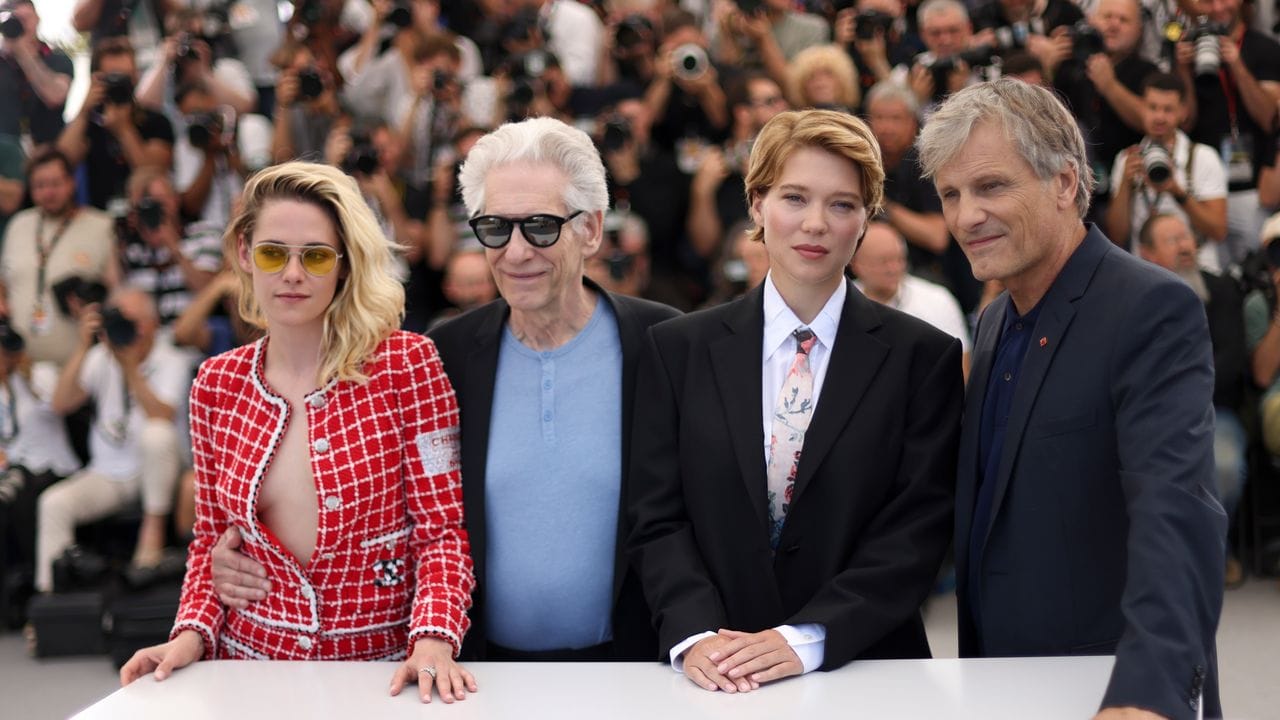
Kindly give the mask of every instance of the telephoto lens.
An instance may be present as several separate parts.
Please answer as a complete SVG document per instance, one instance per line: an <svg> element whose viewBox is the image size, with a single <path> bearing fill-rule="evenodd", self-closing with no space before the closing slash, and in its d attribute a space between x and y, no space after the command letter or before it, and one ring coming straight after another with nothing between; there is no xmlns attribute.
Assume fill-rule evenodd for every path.
<svg viewBox="0 0 1280 720"><path fill-rule="evenodd" d="M685 80L693 80L704 74L709 66L709 61L705 51L698 45L690 43L676 47L672 52L673 73Z"/></svg>
<svg viewBox="0 0 1280 720"><path fill-rule="evenodd" d="M1172 159L1167 149L1160 144L1152 142L1145 145L1141 151L1144 170L1150 182L1154 184L1160 184L1165 182L1172 176Z"/></svg>
<svg viewBox="0 0 1280 720"><path fill-rule="evenodd" d="M1194 67L1196 75L1214 75L1218 73L1220 66L1220 49L1218 36L1209 34L1202 34L1195 40L1194 49Z"/></svg>

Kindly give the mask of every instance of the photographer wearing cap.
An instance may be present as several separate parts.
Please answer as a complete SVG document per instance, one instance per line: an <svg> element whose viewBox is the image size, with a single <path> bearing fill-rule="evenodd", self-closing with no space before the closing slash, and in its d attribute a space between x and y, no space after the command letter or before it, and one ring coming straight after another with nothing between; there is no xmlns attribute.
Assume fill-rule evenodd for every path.
<svg viewBox="0 0 1280 720"><path fill-rule="evenodd" d="M104 280L115 266L112 219L100 210L79 207L76 202L76 182L72 165L61 152L48 147L33 156L28 166L28 181L34 206L15 215L4 236L0 259L0 315L7 316L27 341L27 351L36 361L51 361L61 365L71 356L76 344L76 319L60 311L54 288L62 280L72 275L92 280Z"/></svg>
<svg viewBox="0 0 1280 720"><path fill-rule="evenodd" d="M130 174L140 166L151 165L167 170L171 167L174 137L173 125L160 113L136 104L134 94L137 78L134 50L126 37L102 39L94 48L90 65L93 79L80 111L59 136L57 146L75 165L85 162L90 204L119 218L127 212L125 185Z"/></svg>
<svg viewBox="0 0 1280 720"><path fill-rule="evenodd" d="M1263 217L1256 194L1260 170L1275 163L1276 105L1280 98L1280 42L1245 25L1243 0L1204 0L1205 22L1187 28L1176 48L1178 74L1194 88L1192 139L1218 150L1228 172L1228 229L1226 242L1218 248L1222 267L1240 261L1250 248L1256 248Z"/></svg>
<svg viewBox="0 0 1280 720"><path fill-rule="evenodd" d="M32 0L11 0L0 7L0 96L6 99L0 107L0 134L26 138L31 144L53 143L63 126L63 111L74 71L72 63L66 54L40 41L37 36L39 18Z"/></svg>
<svg viewBox="0 0 1280 720"><path fill-rule="evenodd" d="M190 384L191 371L187 358L158 334L159 320L150 294L138 288L118 288L109 298L103 310L91 306L81 315L79 345L62 370L51 401L53 411L66 416L92 399L97 407L89 438L91 461L86 468L49 488L38 500L36 590L42 593L52 591L52 563L73 541L76 526L112 515L141 498L144 515L130 568L136 572L156 568L163 558L166 522L172 506L180 466L179 437L173 420Z"/></svg>
<svg viewBox="0 0 1280 720"><path fill-rule="evenodd" d="M1112 170L1112 201L1106 213L1107 236L1122 247L1136 250L1139 231L1150 215L1173 214L1186 219L1198 237L1218 243L1224 242L1227 226L1226 175L1221 161L1210 147L1191 141L1178 127L1185 119L1188 107L1184 84L1169 74L1155 74L1144 83L1142 97L1145 135L1140 143L1128 148L1116 158Z"/></svg>
<svg viewBox="0 0 1280 720"><path fill-rule="evenodd" d="M1091 209L1094 217L1102 218L1107 203L1098 201L1110 197L1110 169L1116 156L1124 149L1140 141L1144 130L1141 94L1143 81L1158 69L1138 53L1143 27L1140 0L1098 0L1088 17L1087 25L1073 27L1072 56L1063 62L1054 80L1055 87L1063 95L1085 134L1096 184Z"/></svg>

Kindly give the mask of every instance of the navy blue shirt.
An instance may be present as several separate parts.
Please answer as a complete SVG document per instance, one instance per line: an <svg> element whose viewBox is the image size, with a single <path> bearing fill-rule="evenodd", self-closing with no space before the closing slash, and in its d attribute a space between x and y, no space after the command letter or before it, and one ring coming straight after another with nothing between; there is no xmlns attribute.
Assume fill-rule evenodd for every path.
<svg viewBox="0 0 1280 720"><path fill-rule="evenodd" d="M992 510L992 504L1010 412L1018 381L1040 309L1039 304L1023 316L1019 316L1011 299L1007 305L1003 326L988 380L979 429L979 459L978 475L981 479L975 503L969 541L968 584L973 601L969 605L973 609L975 626L981 629L981 618L977 616L981 590L979 570Z"/></svg>

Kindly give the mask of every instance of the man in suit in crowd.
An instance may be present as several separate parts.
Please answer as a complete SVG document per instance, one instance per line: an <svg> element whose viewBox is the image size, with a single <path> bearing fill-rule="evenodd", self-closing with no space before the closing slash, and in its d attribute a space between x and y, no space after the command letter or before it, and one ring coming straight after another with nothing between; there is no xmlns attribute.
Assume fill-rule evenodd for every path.
<svg viewBox="0 0 1280 720"><path fill-rule="evenodd" d="M602 161L587 134L548 117L504 125L476 142L459 174L463 199L502 297L431 330L459 403L464 506L477 582L471 613L474 622L462 649L463 658L495 660L654 660L658 655L648 607L622 552L629 527L623 515L638 357L648 326L679 314L667 306L606 292L585 277L585 260L600 248L608 200ZM262 597L270 589L247 560L228 548L215 551L215 582L225 602L239 604Z"/></svg>
<svg viewBox="0 0 1280 720"><path fill-rule="evenodd" d="M960 342L926 323L865 298L842 274L865 232L867 218L881 208L884 174L876 141L865 123L845 113L813 110L781 113L766 125L755 142L745 184L753 219L752 241L765 244L771 268L764 282L738 300L654 326L640 373L633 441L629 511L635 525L627 546L654 612L661 649L674 668L708 691L744 692L789 675L838 667L855 658L921 658L930 654L919 609L932 584L950 534L956 447L963 389Z"/></svg>
<svg viewBox="0 0 1280 720"><path fill-rule="evenodd" d="M958 91L934 114L918 140L924 172L935 180L949 230L968 255L978 280L1000 280L1007 290L985 310L978 324L959 455L955 536L961 656L1116 654L1116 662L1097 718L1190 718L1220 716L1214 639L1222 602L1226 518L1214 492L1213 429L1213 357L1203 304L1185 283L1111 245L1100 229L1083 223L1093 181L1077 124L1050 91L1016 81L1003 80Z"/></svg>

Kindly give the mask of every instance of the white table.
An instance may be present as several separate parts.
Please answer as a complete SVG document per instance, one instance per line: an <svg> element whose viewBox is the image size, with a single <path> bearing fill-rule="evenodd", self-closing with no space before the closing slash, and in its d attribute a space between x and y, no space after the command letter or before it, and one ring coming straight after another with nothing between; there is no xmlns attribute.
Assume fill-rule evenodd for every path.
<svg viewBox="0 0 1280 720"><path fill-rule="evenodd" d="M1114 661L1112 657L867 661L852 663L837 671L790 679L741 695L704 691L659 663L471 663L481 692L447 707L436 696L430 706L421 706L414 686L407 687L397 698L386 695L394 663L221 661L196 663L159 684L150 675L110 695L76 716L76 720L288 720L447 717L451 720L555 717L664 720L715 718L779 720L794 718L936 718L1086 720L1097 710Z"/></svg>

